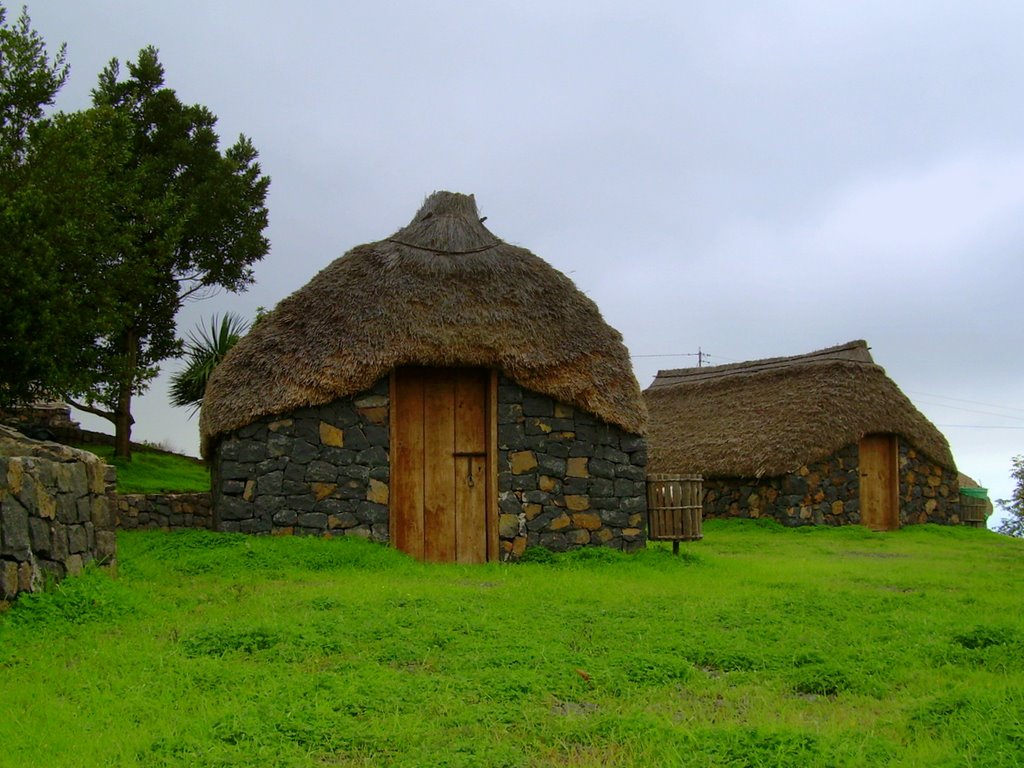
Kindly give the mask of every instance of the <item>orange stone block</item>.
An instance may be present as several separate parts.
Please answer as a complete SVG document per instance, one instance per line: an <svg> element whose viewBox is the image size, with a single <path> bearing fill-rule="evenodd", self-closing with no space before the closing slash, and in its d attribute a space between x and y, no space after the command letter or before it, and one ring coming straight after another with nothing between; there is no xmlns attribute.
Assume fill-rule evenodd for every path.
<svg viewBox="0 0 1024 768"><path fill-rule="evenodd" d="M537 467L537 461L535 452L528 450L524 451L510 452L509 459L511 465L512 473L518 475L531 471Z"/></svg>
<svg viewBox="0 0 1024 768"><path fill-rule="evenodd" d="M344 446L344 434L342 429L326 422L321 421L319 425L319 435L321 443L327 446L340 448Z"/></svg>
<svg viewBox="0 0 1024 768"><path fill-rule="evenodd" d="M311 485L315 500L318 501L328 497L335 492L337 488L337 484L333 483L317 482L313 482Z"/></svg>
<svg viewBox="0 0 1024 768"><path fill-rule="evenodd" d="M366 499L372 502L386 505L389 501L389 486L385 483L371 478L369 482Z"/></svg>
<svg viewBox="0 0 1024 768"><path fill-rule="evenodd" d="M567 459L566 477L570 477L585 478L589 477L588 464L588 457L571 457Z"/></svg>
<svg viewBox="0 0 1024 768"><path fill-rule="evenodd" d="M550 522L548 528L553 531L557 530L561 530L568 527L571 523L570 517L565 513L554 519Z"/></svg>
<svg viewBox="0 0 1024 768"><path fill-rule="evenodd" d="M572 523L578 528L594 531L602 527L602 522L599 516L594 513L577 513L572 516Z"/></svg>
<svg viewBox="0 0 1024 768"><path fill-rule="evenodd" d="M379 425L383 425L387 423L388 419L388 407L376 407L356 408L357 412L369 423Z"/></svg>

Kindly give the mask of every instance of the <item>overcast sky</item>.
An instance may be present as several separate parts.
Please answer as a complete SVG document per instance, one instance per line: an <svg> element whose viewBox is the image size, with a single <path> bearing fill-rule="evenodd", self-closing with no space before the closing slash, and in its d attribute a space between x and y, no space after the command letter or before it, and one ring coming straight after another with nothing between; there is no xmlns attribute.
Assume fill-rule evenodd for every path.
<svg viewBox="0 0 1024 768"><path fill-rule="evenodd" d="M99 70L113 57L128 61L146 44L158 46L169 84L185 102L206 104L217 116L225 145L243 132L253 140L272 183L269 196L271 252L256 270L256 283L245 295L220 295L184 309L179 329L228 310L252 317L257 306L271 307L352 246L385 237L408 222L426 195L438 188L474 194L491 232L528 248L570 276L624 336L643 388L659 368L694 366L700 349L710 364L801 353L858 338L867 339L877 362L947 436L960 469L991 489L993 498L1009 497L1011 457L1024 452L1024 312L1021 307L1024 265L1024 4L1016 0L808 2L487 2L291 2L192 0L27 0L30 17L52 50L65 41L73 72L56 105L68 111L86 107ZM197 422L167 404L165 375L137 402L135 436L198 452Z"/></svg>

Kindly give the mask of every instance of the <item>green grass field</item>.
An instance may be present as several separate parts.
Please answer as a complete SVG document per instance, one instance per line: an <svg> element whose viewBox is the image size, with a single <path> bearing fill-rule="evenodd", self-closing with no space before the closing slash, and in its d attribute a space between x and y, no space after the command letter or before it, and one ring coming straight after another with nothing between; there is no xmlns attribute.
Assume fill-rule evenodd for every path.
<svg viewBox="0 0 1024 768"><path fill-rule="evenodd" d="M117 468L117 488L119 493L205 492L210 490L210 472L200 460L175 454L137 449L132 451L132 461L128 462L113 457L113 447L102 445L75 445L76 448L94 453Z"/></svg>
<svg viewBox="0 0 1024 768"><path fill-rule="evenodd" d="M711 522L704 541L686 545L679 559L660 546L631 557L598 548L514 565L444 566L417 563L393 550L358 540L254 537L197 532L120 534L118 578L93 570L47 594L25 596L0 618L0 764L7 766L920 766L1021 766L1024 760L1024 542L976 529L920 526L884 535L857 528L791 530L737 521Z"/></svg>

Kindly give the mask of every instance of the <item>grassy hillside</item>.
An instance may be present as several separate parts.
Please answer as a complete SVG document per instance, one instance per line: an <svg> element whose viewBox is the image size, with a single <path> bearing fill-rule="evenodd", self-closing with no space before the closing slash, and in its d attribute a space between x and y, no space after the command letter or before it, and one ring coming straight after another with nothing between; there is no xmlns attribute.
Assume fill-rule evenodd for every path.
<svg viewBox="0 0 1024 768"><path fill-rule="evenodd" d="M924 526L884 535L858 528L790 530L735 521L708 523L705 540L686 547L680 559L661 547L632 556L594 549L517 565L431 566L365 541L219 535L200 532L121 534L118 579L92 571L49 594L25 597L0 618L0 764L108 766L1020 766L1024 757L1024 543L981 530Z"/></svg>
<svg viewBox="0 0 1024 768"><path fill-rule="evenodd" d="M201 460L166 452L134 449L132 453L132 461L128 462L113 457L113 446L90 444L74 446L96 454L117 468L117 490L121 493L201 492L210 490L210 478L209 471Z"/></svg>

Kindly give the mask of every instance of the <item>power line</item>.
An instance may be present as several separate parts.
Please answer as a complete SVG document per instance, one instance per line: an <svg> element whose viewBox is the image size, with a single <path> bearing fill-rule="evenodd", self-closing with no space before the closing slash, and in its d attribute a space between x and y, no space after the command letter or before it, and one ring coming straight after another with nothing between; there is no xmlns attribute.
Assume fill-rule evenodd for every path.
<svg viewBox="0 0 1024 768"><path fill-rule="evenodd" d="M647 354L631 355L631 359L644 358L678 357L690 357L697 356L697 353L666 353L664 354ZM708 356L705 352L703 356Z"/></svg>
<svg viewBox="0 0 1024 768"><path fill-rule="evenodd" d="M938 424L937 427L946 428L984 429L1017 430L1024 430L1024 426L1017 426L1013 425L1009 426L1003 425L976 425L954 424Z"/></svg>
<svg viewBox="0 0 1024 768"><path fill-rule="evenodd" d="M711 357L708 353L704 353L699 347L698 352L694 353L659 354L635 355L631 355L631 359L644 358L682 357L698 357L698 367L702 367L704 360Z"/></svg>
<svg viewBox="0 0 1024 768"><path fill-rule="evenodd" d="M913 394L921 396L950 400L1006 410L1018 411L1024 414L1024 408L1019 408L978 401L920 392L912 392L908 390L908 394Z"/></svg>
<svg viewBox="0 0 1024 768"><path fill-rule="evenodd" d="M699 347L697 353L674 353L652 354L644 354L630 355L631 359L650 358L692 357L698 357L698 367L702 367L704 362L711 359L718 360L725 362L735 362L734 360L705 352Z"/></svg>
<svg viewBox="0 0 1024 768"><path fill-rule="evenodd" d="M931 406L952 409L982 415L988 415L1003 419L1008 419L1024 421L1024 416L1014 416L1014 415L984 411L941 403L936 403L918 400L918 401Z"/></svg>

